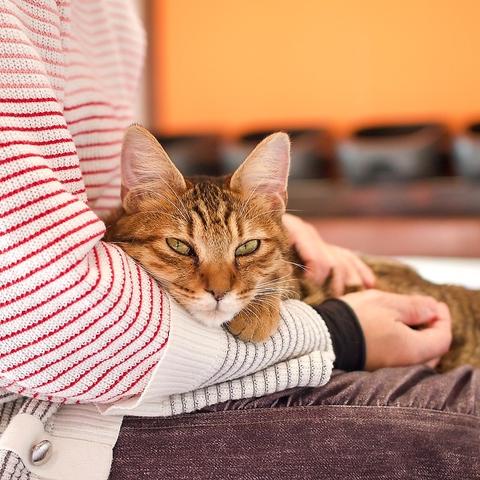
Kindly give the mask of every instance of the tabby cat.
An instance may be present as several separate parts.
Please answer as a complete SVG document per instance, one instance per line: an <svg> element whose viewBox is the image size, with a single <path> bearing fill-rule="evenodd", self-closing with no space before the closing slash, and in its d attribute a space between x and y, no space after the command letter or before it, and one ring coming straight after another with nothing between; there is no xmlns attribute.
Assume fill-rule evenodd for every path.
<svg viewBox="0 0 480 480"><path fill-rule="evenodd" d="M111 219L105 239L116 243L153 275L170 294L199 321L209 326L219 326L227 322L230 331L244 340L262 341L274 332L279 322L279 307L282 299L299 298L316 305L329 296L328 282L320 288L305 281L296 265L281 218L286 206L290 148L288 134L276 133L263 140L231 176L216 178L206 177L184 178L155 138L141 126L133 125L126 133L122 149L122 209ZM375 258L365 258L377 276L377 288L391 292L428 294L448 304L453 317L454 339L451 350L442 360L440 369L445 370L464 363L480 366L480 293L455 286L440 286L426 281L410 268L394 261Z"/></svg>

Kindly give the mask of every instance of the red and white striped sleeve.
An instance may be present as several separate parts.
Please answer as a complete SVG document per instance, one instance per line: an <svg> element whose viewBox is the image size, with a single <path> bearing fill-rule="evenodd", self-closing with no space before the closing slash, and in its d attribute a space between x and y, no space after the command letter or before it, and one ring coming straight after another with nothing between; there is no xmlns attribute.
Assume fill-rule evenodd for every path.
<svg viewBox="0 0 480 480"><path fill-rule="evenodd" d="M79 157L64 111L65 77L62 63L65 59L62 12L56 8L63 2L46 0L2 1L0 12L0 387L27 396L63 402L106 402L142 393L168 339L169 315L165 310L163 294L153 279L119 248L101 241L105 225L89 207Z"/></svg>

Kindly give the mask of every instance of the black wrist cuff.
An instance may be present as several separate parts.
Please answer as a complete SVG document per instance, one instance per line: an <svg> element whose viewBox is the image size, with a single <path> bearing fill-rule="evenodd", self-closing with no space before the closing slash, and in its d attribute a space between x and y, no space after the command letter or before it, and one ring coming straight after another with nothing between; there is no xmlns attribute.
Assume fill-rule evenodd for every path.
<svg viewBox="0 0 480 480"><path fill-rule="evenodd" d="M334 351L336 358L334 363L334 367L346 371L363 370L365 363L365 358L366 352L365 341L362 329L355 313L347 303L339 299L330 299L315 308L325 322L330 333Z"/></svg>

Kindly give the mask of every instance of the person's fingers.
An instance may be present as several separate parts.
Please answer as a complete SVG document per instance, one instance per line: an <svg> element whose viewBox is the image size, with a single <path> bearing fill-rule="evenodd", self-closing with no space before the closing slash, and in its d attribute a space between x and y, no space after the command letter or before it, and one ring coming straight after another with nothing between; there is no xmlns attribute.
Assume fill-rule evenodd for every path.
<svg viewBox="0 0 480 480"><path fill-rule="evenodd" d="M432 297L421 295L406 295L387 292L383 292L379 300L385 305L390 307L398 312L398 321L410 326L419 325L430 322L436 318L438 314L438 307L439 303Z"/></svg>
<svg viewBox="0 0 480 480"><path fill-rule="evenodd" d="M283 222L289 232L290 238L306 268L305 276L318 283L323 283L330 273L333 266L333 261L328 244L325 243L315 228L297 217L287 214L283 215Z"/></svg>
<svg viewBox="0 0 480 480"><path fill-rule="evenodd" d="M289 234L290 239L306 268L305 276L319 284L324 282L331 273L334 277L333 288L336 295L340 295L344 292L345 286L373 286L375 280L373 273L354 253L347 249L330 245L323 240L313 225L307 223L299 218L289 214L283 214L283 222Z"/></svg>
<svg viewBox="0 0 480 480"><path fill-rule="evenodd" d="M362 259L357 256L357 255L352 253L353 257L352 261L354 262L357 269L362 279L362 282L365 287L370 288L374 287L376 282L376 278L374 273L370 267L364 263Z"/></svg>
<svg viewBox="0 0 480 480"><path fill-rule="evenodd" d="M306 275L314 281L319 284L323 283L329 275L330 275L335 264L335 260L328 246L321 238L313 227L311 227L313 231L310 235L307 242L303 239L301 248L299 248L299 256L304 259L307 267Z"/></svg>
<svg viewBox="0 0 480 480"><path fill-rule="evenodd" d="M448 305L446 303L442 302L437 302L437 309L439 314L439 318L442 319L450 324L450 328L451 328L452 320L450 309Z"/></svg>
<svg viewBox="0 0 480 480"><path fill-rule="evenodd" d="M303 222L300 218L290 214L286 213L282 216L282 222L288 233L288 236L290 240L291 244L295 244L298 235L297 231L298 232L303 230Z"/></svg>
<svg viewBox="0 0 480 480"><path fill-rule="evenodd" d="M365 285L360 266L361 262L355 254L348 249L344 249L340 247L336 247L336 252L338 260L338 263L342 265L344 272L345 284L348 286L353 286L362 287Z"/></svg>
<svg viewBox="0 0 480 480"><path fill-rule="evenodd" d="M345 290L345 273L342 268L338 266L333 269L331 283L331 289L334 296L337 297L341 296Z"/></svg>
<svg viewBox="0 0 480 480"><path fill-rule="evenodd" d="M344 274L345 284L346 286L355 287L363 287L363 281L351 256L347 255L339 262L342 266Z"/></svg>
<svg viewBox="0 0 480 480"><path fill-rule="evenodd" d="M439 303L432 297L420 295L411 295L408 304L405 308L405 314L401 321L406 324L412 326L425 324L439 318L438 317L439 313Z"/></svg>
<svg viewBox="0 0 480 480"><path fill-rule="evenodd" d="M423 329L420 330L408 329L408 340L411 352L416 357L411 359L417 363L424 363L441 356L447 352L450 346L452 340L451 319L448 307L444 304L439 304L439 309L437 320L428 325Z"/></svg>
<svg viewBox="0 0 480 480"><path fill-rule="evenodd" d="M334 263L332 258L327 249L323 248L323 246L319 246L316 250L303 250L303 253L299 251L299 255L303 260L306 267L305 275L316 283L321 284L324 282L331 273Z"/></svg>
<svg viewBox="0 0 480 480"><path fill-rule="evenodd" d="M437 357L425 363L425 365L430 366L428 367L434 368L439 364L441 357Z"/></svg>

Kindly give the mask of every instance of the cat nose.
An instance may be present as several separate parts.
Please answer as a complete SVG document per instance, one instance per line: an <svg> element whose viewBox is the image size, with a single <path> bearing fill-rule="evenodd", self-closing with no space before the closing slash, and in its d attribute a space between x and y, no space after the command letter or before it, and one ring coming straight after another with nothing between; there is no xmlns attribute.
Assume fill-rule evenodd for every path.
<svg viewBox="0 0 480 480"><path fill-rule="evenodd" d="M205 289L206 291L212 295L217 302L223 299L225 296L227 292L228 291L212 290Z"/></svg>

